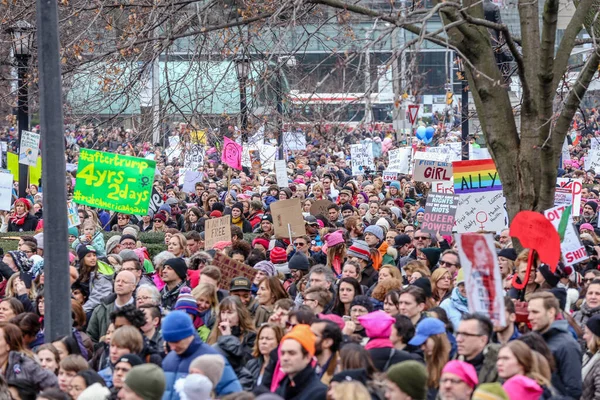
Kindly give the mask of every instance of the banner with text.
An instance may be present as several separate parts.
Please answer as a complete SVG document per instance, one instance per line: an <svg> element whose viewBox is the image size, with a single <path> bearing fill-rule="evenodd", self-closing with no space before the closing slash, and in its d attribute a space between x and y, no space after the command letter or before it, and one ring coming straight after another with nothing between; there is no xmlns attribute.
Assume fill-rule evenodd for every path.
<svg viewBox="0 0 600 400"><path fill-rule="evenodd" d="M585 170L588 170L593 169L596 174L600 174L600 149L596 149L592 150L589 150L587 155L584 160Z"/></svg>
<svg viewBox="0 0 600 400"><path fill-rule="evenodd" d="M35 167L37 165L37 161L39 152L40 134L32 132L23 130L20 144L19 153L19 163Z"/></svg>
<svg viewBox="0 0 600 400"><path fill-rule="evenodd" d="M276 174L277 186L282 187L289 187L289 183L288 179L286 161L284 160L276 160L275 163L275 170Z"/></svg>
<svg viewBox="0 0 600 400"><path fill-rule="evenodd" d="M463 194L485 192L502 190L502 185L494 162L491 158L484 160L457 161L452 163L454 182L454 189L456 194Z"/></svg>
<svg viewBox="0 0 600 400"><path fill-rule="evenodd" d="M156 165L155 161L134 157L86 149L80 149L79 163L73 200L77 203L114 211L126 214L138 214L145 215L148 211L148 207L153 187L154 175Z"/></svg>
<svg viewBox="0 0 600 400"><path fill-rule="evenodd" d="M390 172L395 172L399 173L408 174L410 166L412 152L412 148L408 147L403 148L395 149L388 151L389 162L386 170Z"/></svg>
<svg viewBox="0 0 600 400"><path fill-rule="evenodd" d="M415 165L413 173L413 180L419 182L448 181L452 179L452 164L447 162L429 160L415 159Z"/></svg>
<svg viewBox="0 0 600 400"><path fill-rule="evenodd" d="M375 167L373 154L372 143L368 143L364 145L362 144L355 144L351 145L351 155L352 175L356 176L359 175L364 175L366 171L375 172Z"/></svg>
<svg viewBox="0 0 600 400"><path fill-rule="evenodd" d="M557 178L557 182L555 190L554 206L565 206L572 205L572 216L576 217L580 216L583 184L582 179L564 178Z"/></svg>
<svg viewBox="0 0 600 400"><path fill-rule="evenodd" d="M573 265L589 258L586 249L581 243L577 232L573 223L573 218L572 213L565 214L569 209L570 206L561 205L544 211L545 216L553 225L557 230L561 239L561 248L562 258L565 265Z"/></svg>
<svg viewBox="0 0 600 400"><path fill-rule="evenodd" d="M224 241L231 241L231 217L229 215L222 217L218 218L214 218L206 220L205 225L205 249L212 250L214 246L217 242Z"/></svg>
<svg viewBox="0 0 600 400"><path fill-rule="evenodd" d="M442 235L451 235L455 224L455 216L458 206L459 196L450 194L428 193L424 216L424 220L420 229L433 235L439 233Z"/></svg>

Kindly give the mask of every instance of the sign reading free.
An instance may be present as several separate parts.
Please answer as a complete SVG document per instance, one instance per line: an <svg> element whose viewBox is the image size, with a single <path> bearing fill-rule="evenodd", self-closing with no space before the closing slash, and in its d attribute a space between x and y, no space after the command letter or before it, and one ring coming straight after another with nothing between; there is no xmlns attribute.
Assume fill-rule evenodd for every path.
<svg viewBox="0 0 600 400"><path fill-rule="evenodd" d="M76 184L73 199L76 203L115 211L120 213L145 215L148 211L148 207L152 191L156 163L152 160L86 149L81 149L80 152Z"/></svg>

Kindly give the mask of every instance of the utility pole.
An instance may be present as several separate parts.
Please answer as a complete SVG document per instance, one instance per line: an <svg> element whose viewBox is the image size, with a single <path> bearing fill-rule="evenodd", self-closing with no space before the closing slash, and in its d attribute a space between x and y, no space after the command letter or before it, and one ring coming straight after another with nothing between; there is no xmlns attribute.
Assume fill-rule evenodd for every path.
<svg viewBox="0 0 600 400"><path fill-rule="evenodd" d="M283 78L281 68L282 67L278 66L276 84L276 95L277 119L277 137L278 157L279 161L284 159L283 142L282 138L283 134L283 112L282 83Z"/></svg>
<svg viewBox="0 0 600 400"><path fill-rule="evenodd" d="M401 125L404 125L404 117L401 112L400 82L398 63L398 47L397 38L398 28L394 28L391 35L392 57L392 64L393 102L393 128L395 132L395 137L396 141L400 140Z"/></svg>
<svg viewBox="0 0 600 400"><path fill-rule="evenodd" d="M71 334L71 299L67 233L68 225L66 185L66 173L64 137L64 126L62 104L62 85L60 65L57 1L53 0L37 0L37 27L40 103L41 130L44 136L42 142L42 179L44 191L43 201L44 211L44 232L45 250L44 254L45 276L45 342L50 343L60 336Z"/></svg>

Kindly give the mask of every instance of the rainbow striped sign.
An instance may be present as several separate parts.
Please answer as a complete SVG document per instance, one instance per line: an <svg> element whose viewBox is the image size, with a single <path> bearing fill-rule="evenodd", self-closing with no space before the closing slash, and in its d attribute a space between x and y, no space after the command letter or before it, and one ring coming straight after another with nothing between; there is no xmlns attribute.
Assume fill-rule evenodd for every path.
<svg viewBox="0 0 600 400"><path fill-rule="evenodd" d="M502 185L493 159L485 159L483 160L457 161L453 162L454 190L455 194L464 194L481 192L498 191L502 191Z"/></svg>

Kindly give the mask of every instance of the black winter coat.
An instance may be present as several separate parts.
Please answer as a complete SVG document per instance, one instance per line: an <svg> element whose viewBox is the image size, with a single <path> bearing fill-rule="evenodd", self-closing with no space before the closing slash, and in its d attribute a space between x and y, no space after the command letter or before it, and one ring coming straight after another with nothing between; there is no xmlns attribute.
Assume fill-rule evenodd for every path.
<svg viewBox="0 0 600 400"><path fill-rule="evenodd" d="M281 381L279 386L275 393L280 396L285 400L326 400L327 386L320 381L314 369L309 365L292 379L287 376Z"/></svg>
<svg viewBox="0 0 600 400"><path fill-rule="evenodd" d="M576 399L580 399L582 392L582 357L580 347L569 331L569 323L565 320L558 320L553 322L548 330L542 334L556 361L557 371L552 374L552 386L561 394Z"/></svg>
<svg viewBox="0 0 600 400"><path fill-rule="evenodd" d="M23 225L17 225L11 221L9 222L8 227L8 232L18 232L31 231L35 231L39 220L37 217L31 214L27 214L24 221Z"/></svg>
<svg viewBox="0 0 600 400"><path fill-rule="evenodd" d="M411 355L411 354L405 351L392 348L376 348L368 350L369 355L370 355L374 365L378 371L385 372L388 368L397 363L409 360L416 360L422 362L422 361L419 357Z"/></svg>

